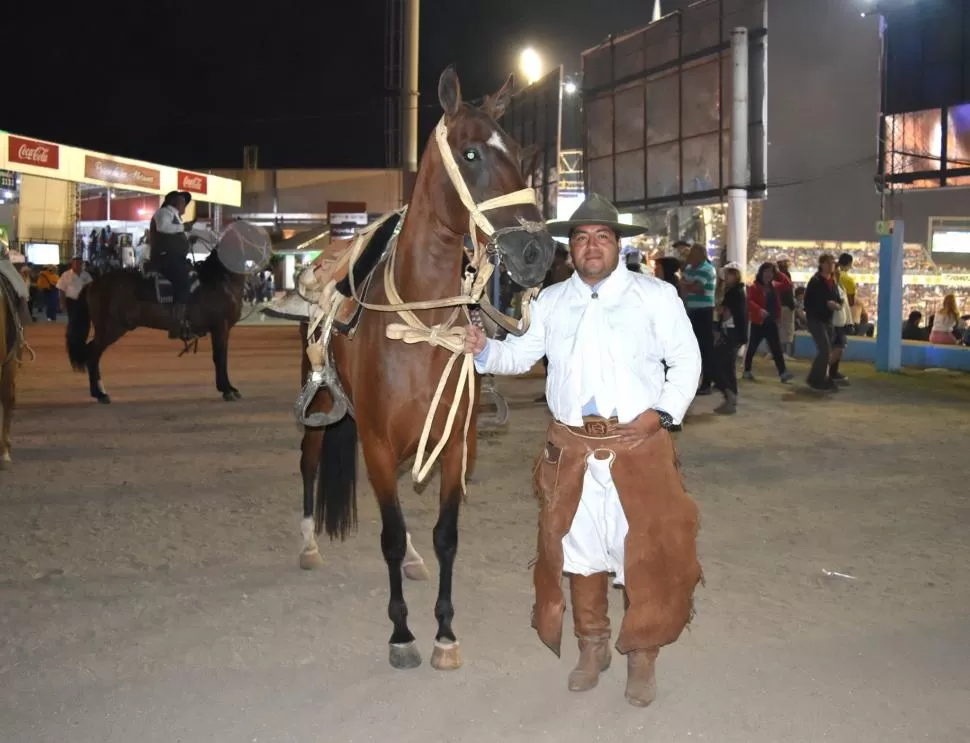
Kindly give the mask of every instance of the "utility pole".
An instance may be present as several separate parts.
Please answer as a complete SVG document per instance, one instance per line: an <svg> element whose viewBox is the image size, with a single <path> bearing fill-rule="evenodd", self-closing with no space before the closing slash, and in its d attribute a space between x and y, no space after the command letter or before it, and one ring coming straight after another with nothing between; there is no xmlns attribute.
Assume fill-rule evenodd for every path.
<svg viewBox="0 0 970 743"><path fill-rule="evenodd" d="M418 123L419 101L419 38L420 16L420 0L407 0L406 76L406 84L402 94L402 103L404 123L404 164L406 172L416 173L418 166Z"/></svg>
<svg viewBox="0 0 970 743"><path fill-rule="evenodd" d="M747 186L749 177L748 126L749 119L748 72L749 49L747 28L737 27L732 30L731 46L733 70L732 89L732 115L730 133L730 181L728 186L727 243L728 261L740 263L743 272L747 266L748 198Z"/></svg>

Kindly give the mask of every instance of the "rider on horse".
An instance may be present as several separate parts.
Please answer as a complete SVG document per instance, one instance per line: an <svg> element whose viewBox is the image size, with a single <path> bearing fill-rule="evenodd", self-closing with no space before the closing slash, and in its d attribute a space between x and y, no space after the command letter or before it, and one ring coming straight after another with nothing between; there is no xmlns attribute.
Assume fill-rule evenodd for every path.
<svg viewBox="0 0 970 743"><path fill-rule="evenodd" d="M191 194L184 191L171 191L165 197L162 205L155 213L150 224L150 258L152 266L171 282L173 290L173 323L169 332L169 337L174 339L179 338L187 342L193 339L193 334L186 317L186 309L190 292L190 281L188 259L190 245L182 219L185 210L191 199Z"/></svg>

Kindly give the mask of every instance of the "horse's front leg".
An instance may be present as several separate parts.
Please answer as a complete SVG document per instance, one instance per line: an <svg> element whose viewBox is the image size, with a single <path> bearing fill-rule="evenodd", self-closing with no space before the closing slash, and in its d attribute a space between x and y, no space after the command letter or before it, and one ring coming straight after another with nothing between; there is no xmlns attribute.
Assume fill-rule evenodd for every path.
<svg viewBox="0 0 970 743"><path fill-rule="evenodd" d="M224 324L212 328L211 338L212 346L212 356L215 369L216 383L217 389L222 395L224 401L235 401L241 399L241 394L230 382L228 374L228 356L229 328Z"/></svg>
<svg viewBox="0 0 970 743"><path fill-rule="evenodd" d="M441 479L439 518L433 530L433 542L440 570L438 595L434 611L438 624L431 664L437 670L456 670L462 663L459 643L452 627L455 612L452 600L453 569L458 547L458 523L461 500L462 455L461 436L460 431L445 448L442 454L440 475Z"/></svg>

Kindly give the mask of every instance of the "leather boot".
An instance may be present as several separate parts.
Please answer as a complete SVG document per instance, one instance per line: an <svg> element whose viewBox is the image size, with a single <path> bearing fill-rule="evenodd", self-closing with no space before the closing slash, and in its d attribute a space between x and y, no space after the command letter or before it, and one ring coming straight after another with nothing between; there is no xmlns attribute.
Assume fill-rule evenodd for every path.
<svg viewBox="0 0 970 743"><path fill-rule="evenodd" d="M186 306L184 303L173 303L172 321L169 331L169 339L181 339L183 334L183 329Z"/></svg>
<svg viewBox="0 0 970 743"><path fill-rule="evenodd" d="M658 647L644 650L635 650L628 653L627 658L628 671L625 698L632 705L639 707L647 707L655 699L656 693L655 661L659 651Z"/></svg>
<svg viewBox="0 0 970 743"><path fill-rule="evenodd" d="M631 705L639 707L647 707L654 701L656 694L655 662L659 652L659 648L650 648L631 651L627 654L627 682L625 694L625 698ZM624 607L625 611L629 609L630 601L624 590Z"/></svg>
<svg viewBox="0 0 970 743"><path fill-rule="evenodd" d="M600 672L607 670L611 662L610 637L610 625L608 610L609 575L604 572L588 576L570 575L570 584L575 632L578 639L580 654L577 664L568 676L568 687L570 691L585 691L593 688L597 685Z"/></svg>

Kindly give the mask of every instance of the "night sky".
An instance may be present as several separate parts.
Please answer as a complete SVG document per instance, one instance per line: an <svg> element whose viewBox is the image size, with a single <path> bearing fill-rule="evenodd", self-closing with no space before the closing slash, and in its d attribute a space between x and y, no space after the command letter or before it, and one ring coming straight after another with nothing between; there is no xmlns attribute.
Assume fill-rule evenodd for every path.
<svg viewBox="0 0 970 743"><path fill-rule="evenodd" d="M241 166L243 145L259 144L261 167L380 167L384 166L384 0L239 2L112 2L63 6L46 2L6 3L4 17L7 78L0 100L0 127L30 136L176 166L200 169ZM867 0L769 0L769 196L764 231L767 236L804 239L870 239L879 202L874 187L878 93L878 40L876 20L859 18ZM518 50L530 43L548 60L578 72L581 52L607 37L649 23L653 0L423 0L421 23L421 145L440 114L435 86L442 68L455 62L467 99L494 91L515 67ZM897 215L911 220L906 233L920 240L929 214L954 215L967 213L965 192L911 196L899 202ZM665 12L679 4L664 0Z"/></svg>
<svg viewBox="0 0 970 743"><path fill-rule="evenodd" d="M49 83L20 85L7 93L0 114L0 126L16 132L130 157L191 168L239 167L245 144L259 144L261 167L382 167L384 163L384 0L314 2L282 0L270 3L168 2L80 3L49 14L38 28L38 3L19 3L3 12L10 27L33 31L6 35L7 50L25 75L35 70ZM421 145L440 113L436 91L438 74L450 63L456 64L466 97L474 98L497 89L516 65L518 51L528 43L538 48L546 59L578 71L580 52L615 31L648 23L653 2L640 0L423 0L421 18ZM36 36L42 31L45 37L41 48Z"/></svg>

